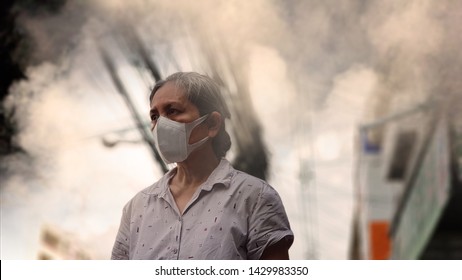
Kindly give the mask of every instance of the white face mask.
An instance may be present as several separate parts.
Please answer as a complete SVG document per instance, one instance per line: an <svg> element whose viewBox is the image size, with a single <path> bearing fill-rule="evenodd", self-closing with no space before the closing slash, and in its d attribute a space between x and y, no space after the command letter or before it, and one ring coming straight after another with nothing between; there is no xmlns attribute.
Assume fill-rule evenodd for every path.
<svg viewBox="0 0 462 280"><path fill-rule="evenodd" d="M192 122L188 123L182 123L174 121L162 116L159 117L153 131L153 134L156 147L163 160L168 164L176 162L182 162L195 150L205 143L209 138L208 136L198 142L191 144L188 143L192 130L207 119L208 115L205 115Z"/></svg>

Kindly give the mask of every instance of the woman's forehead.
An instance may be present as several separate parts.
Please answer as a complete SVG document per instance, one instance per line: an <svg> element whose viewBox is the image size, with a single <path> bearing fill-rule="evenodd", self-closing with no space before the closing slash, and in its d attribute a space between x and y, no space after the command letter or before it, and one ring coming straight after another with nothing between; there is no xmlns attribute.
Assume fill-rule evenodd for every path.
<svg viewBox="0 0 462 280"><path fill-rule="evenodd" d="M153 97L151 101L151 105L152 105L161 101L171 100L182 101L188 101L187 97L184 93L184 91L173 83L171 82L167 82L166 84L157 90Z"/></svg>

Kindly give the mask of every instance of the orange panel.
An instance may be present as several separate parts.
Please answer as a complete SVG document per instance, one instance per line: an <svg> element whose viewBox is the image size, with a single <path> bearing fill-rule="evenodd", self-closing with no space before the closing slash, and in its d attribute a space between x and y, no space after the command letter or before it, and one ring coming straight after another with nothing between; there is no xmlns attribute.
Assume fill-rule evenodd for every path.
<svg viewBox="0 0 462 280"><path fill-rule="evenodd" d="M370 249L370 258L376 260L380 260L389 259L390 253L390 240L388 235L389 227L389 222L385 221L373 221L369 223Z"/></svg>

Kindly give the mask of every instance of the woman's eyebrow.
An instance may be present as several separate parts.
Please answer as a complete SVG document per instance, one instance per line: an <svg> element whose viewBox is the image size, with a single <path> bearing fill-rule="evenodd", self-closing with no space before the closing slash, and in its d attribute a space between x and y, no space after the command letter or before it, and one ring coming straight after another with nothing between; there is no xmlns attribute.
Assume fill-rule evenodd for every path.
<svg viewBox="0 0 462 280"><path fill-rule="evenodd" d="M173 101L165 103L161 106L163 110L164 109L169 109L173 106L183 106L181 102ZM154 108L150 109L150 114L158 113L158 109L157 108Z"/></svg>

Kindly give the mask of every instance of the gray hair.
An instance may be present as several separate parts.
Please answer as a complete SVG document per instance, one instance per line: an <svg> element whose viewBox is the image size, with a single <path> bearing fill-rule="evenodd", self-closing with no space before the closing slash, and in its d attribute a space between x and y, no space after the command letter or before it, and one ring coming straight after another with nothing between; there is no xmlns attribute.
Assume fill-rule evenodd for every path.
<svg viewBox="0 0 462 280"><path fill-rule="evenodd" d="M163 80L159 80L155 85L150 95L149 100L151 101L157 91L168 82L173 82L177 88L181 89L191 103L193 103L198 109L201 116L208 114L215 111L221 114L222 118L221 128L216 137L212 138L212 145L215 153L218 158L224 157L231 146L231 140L229 134L226 132L224 118L230 118L230 113L225 101L221 93L220 88L214 80L210 77L193 72L178 72L169 76Z"/></svg>

